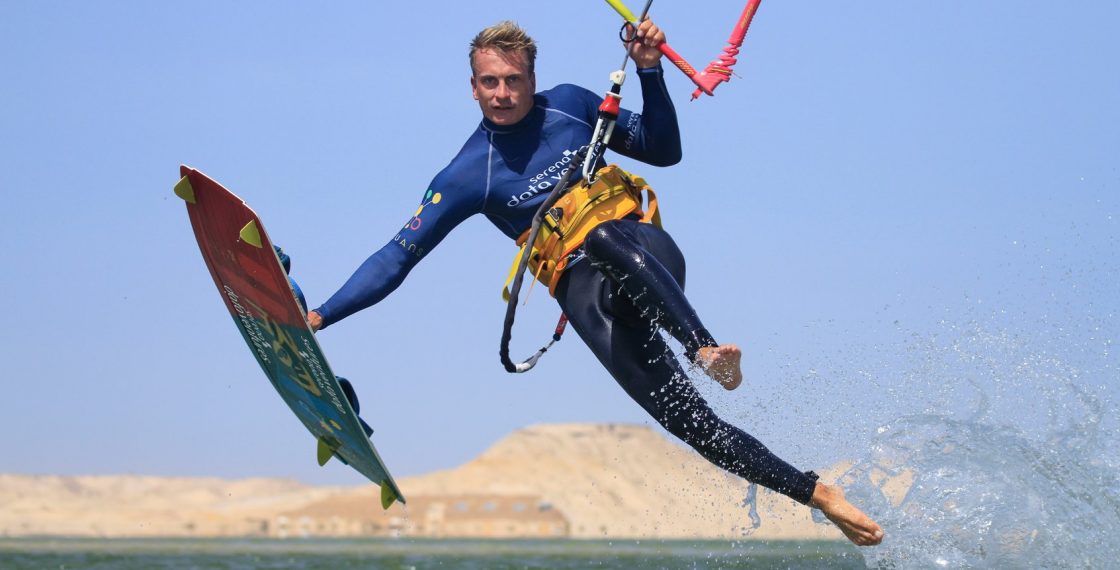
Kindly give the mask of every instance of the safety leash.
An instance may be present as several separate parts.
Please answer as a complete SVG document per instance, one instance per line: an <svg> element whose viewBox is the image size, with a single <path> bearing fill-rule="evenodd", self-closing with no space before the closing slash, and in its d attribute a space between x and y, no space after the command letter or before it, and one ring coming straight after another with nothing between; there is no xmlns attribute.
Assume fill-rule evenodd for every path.
<svg viewBox="0 0 1120 570"><path fill-rule="evenodd" d="M519 363L515 363L510 359L509 350L518 299L527 266L533 253L533 246L540 231L542 220L567 188L573 173L578 171L587 156L588 146L578 150L556 186L546 197L536 212L519 262L510 287L499 352L501 361L506 371L512 373L523 373L533 368L539 359L553 344L561 339L567 322L566 316L562 314L556 328L551 341L527 359Z"/></svg>

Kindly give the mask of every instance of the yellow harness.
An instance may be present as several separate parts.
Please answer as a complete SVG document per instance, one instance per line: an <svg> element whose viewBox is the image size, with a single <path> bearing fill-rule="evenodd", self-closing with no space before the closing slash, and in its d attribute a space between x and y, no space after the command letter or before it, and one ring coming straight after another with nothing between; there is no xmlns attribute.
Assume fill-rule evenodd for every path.
<svg viewBox="0 0 1120 570"><path fill-rule="evenodd" d="M597 171L595 181L589 186L584 179L559 198L542 220L529 262L529 269L538 280L549 287L550 295L555 296L555 288L567 265L571 254L581 246L593 228L605 221L621 219L632 214L639 214L641 222L662 226L655 194L643 178L631 174L616 165L609 165ZM509 301L509 288L524 252L529 229L515 241L520 246L503 289L503 299ZM647 206L643 214L642 192L648 193Z"/></svg>

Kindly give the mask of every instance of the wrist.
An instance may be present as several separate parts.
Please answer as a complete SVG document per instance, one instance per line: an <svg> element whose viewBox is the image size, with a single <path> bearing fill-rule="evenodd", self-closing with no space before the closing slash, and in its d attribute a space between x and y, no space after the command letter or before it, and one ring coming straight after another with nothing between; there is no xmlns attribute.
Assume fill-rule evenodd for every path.
<svg viewBox="0 0 1120 570"><path fill-rule="evenodd" d="M321 314L316 310L312 310L307 313L307 321L314 332L322 328L323 323L323 319Z"/></svg>

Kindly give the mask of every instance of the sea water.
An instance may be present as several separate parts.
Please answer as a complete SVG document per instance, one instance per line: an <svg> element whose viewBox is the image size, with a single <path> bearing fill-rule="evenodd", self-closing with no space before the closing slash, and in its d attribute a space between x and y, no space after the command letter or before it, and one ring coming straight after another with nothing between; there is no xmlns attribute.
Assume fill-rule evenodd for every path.
<svg viewBox="0 0 1120 570"><path fill-rule="evenodd" d="M855 548L839 542L789 541L589 541L569 540L529 541L338 539L284 540L192 539L114 540L80 539L0 539L0 568L7 570L246 570L271 569L320 570L351 569L418 570L434 568L477 570L550 569L573 570L590 568L612 570L657 569L840 569L865 567Z"/></svg>
<svg viewBox="0 0 1120 570"><path fill-rule="evenodd" d="M829 433L800 433L805 446L844 449L850 465L837 480L849 499L883 527L887 536L880 546L857 549L866 568L1120 568L1120 371L1113 348L1120 339L1120 310L1091 304L1086 312L992 309L966 299L965 308L945 310L945 317L919 330L909 330L897 321L861 337L880 339L865 346L839 346L834 339L850 336L833 322L813 325L803 348L810 357L789 357L779 393L754 397L757 403L747 406L724 396L693 369L689 381L697 386L721 416L741 425L764 428L761 418L772 418L785 409L802 410L801 418L812 418ZM768 523L757 507L759 489L752 483L742 503L744 537L752 535ZM813 511L815 523L829 525L819 511ZM781 435L763 434L762 441L782 441ZM1100 287L1116 289L1118 281L1107 279ZM676 397L671 386L663 391L667 400Z"/></svg>
<svg viewBox="0 0 1120 570"><path fill-rule="evenodd" d="M995 318L986 322L942 323L940 333L913 340L909 354L915 364L900 380L913 387L906 397L923 405L923 409L879 424L867 452L839 479L849 498L885 527L888 536L881 547L862 550L869 566L887 568L1106 568L1120 565L1120 479L1117 474L1115 385L1120 376L1111 358L1111 335L1003 328Z"/></svg>
<svg viewBox="0 0 1120 570"><path fill-rule="evenodd" d="M816 466L846 462L838 481L851 501L880 523L886 534L882 545L857 550L868 568L1120 568L1120 366L1116 351L1120 338L1120 237L1114 217L1103 204L1099 216L1036 230L1052 238L1034 249L1010 241L1005 266L976 282L978 291L953 298L935 292L906 292L884 302L881 311L859 322L838 318L806 325L787 347L772 348L773 363L755 359L742 390L752 391L752 404L740 395L726 396L713 388L705 392L720 415L745 428L799 465ZM765 528L769 521L744 508L744 528ZM777 381L752 384L751 377Z"/></svg>

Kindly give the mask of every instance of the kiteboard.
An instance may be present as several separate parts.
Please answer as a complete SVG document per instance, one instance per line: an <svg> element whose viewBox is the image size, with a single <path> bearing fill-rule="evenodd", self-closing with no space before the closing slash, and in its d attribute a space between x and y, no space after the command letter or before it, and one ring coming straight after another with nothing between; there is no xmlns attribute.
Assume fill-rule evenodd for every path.
<svg viewBox="0 0 1120 570"><path fill-rule="evenodd" d="M180 169L181 178L174 188L174 193L186 202L187 210L201 253L228 311L250 350L277 392L318 442L317 458L320 466L336 456L381 488L381 504L386 509L395 501L405 501L328 364L301 307L275 249L258 217L243 200L199 171L184 165Z"/></svg>

